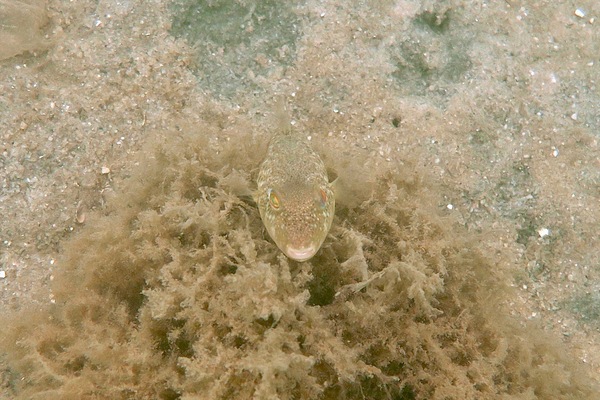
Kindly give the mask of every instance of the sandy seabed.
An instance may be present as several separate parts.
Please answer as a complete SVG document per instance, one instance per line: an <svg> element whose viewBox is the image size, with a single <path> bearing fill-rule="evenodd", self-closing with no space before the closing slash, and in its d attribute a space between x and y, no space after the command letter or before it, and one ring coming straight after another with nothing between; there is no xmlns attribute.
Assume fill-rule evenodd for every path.
<svg viewBox="0 0 600 400"><path fill-rule="evenodd" d="M2 399L598 399L600 392L600 213L599 104L600 4L595 1L303 1L0 1L0 247ZM286 259L266 235L249 192L269 139L275 132L273 113L280 98L286 99L295 131L309 138L338 182L336 218L329 237L316 257L303 264Z"/></svg>

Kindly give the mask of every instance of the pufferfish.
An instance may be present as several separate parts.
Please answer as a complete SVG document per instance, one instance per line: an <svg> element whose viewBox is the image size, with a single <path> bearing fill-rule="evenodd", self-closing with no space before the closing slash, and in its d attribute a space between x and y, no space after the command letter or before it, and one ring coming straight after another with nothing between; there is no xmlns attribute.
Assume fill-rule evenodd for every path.
<svg viewBox="0 0 600 400"><path fill-rule="evenodd" d="M329 181L325 165L317 153L313 151L308 142L288 128L273 137L269 145L266 157L261 165L257 181L257 191L254 196L263 222L268 233L277 246L287 257L299 261L306 261L315 255L324 241L330 229L334 217L335 205L333 186Z"/></svg>

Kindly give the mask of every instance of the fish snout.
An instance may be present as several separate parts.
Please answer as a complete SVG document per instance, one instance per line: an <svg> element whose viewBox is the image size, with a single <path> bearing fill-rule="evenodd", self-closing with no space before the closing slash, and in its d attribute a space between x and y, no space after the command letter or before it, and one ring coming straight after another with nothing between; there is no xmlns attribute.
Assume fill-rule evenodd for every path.
<svg viewBox="0 0 600 400"><path fill-rule="evenodd" d="M285 252L287 256L297 261L305 261L309 259L315 255L318 250L318 247L314 245L303 246L301 247L295 247L290 245L286 245Z"/></svg>

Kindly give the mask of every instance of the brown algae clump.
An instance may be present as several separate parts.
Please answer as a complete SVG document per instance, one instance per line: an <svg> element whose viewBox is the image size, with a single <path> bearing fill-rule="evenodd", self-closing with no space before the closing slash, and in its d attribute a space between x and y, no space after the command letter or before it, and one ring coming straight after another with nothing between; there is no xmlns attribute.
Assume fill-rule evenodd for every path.
<svg viewBox="0 0 600 400"><path fill-rule="evenodd" d="M597 391L558 341L511 321L502 305L510 279L498 255L492 258L479 251L474 237L437 211L434 189L407 154L405 168L414 168L419 179L408 179L397 171L374 171L378 181L360 189L368 196L354 196L352 205L339 198L331 238L313 258L303 264L288 259L267 239L256 205L233 194L232 188L253 180L248 173L261 162L250 138L240 134L235 143L216 148L207 141L223 131L208 123L187 134L175 134L148 147L140 158L141 168L123 183L122 188L101 215L91 215L80 233L65 246L53 284L56 302L43 309L23 310L3 318L1 348L5 385L15 399L58 399L81 398L116 399L484 399L593 399Z"/></svg>

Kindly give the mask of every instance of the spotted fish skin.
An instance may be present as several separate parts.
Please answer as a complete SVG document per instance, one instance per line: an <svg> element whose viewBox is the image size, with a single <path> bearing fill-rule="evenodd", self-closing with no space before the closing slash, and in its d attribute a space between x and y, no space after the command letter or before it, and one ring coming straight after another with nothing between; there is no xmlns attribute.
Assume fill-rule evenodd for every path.
<svg viewBox="0 0 600 400"><path fill-rule="evenodd" d="M329 182L325 166L318 154L312 150L308 142L290 131L285 131L275 136L270 142L266 157L261 166L258 177L256 199L260 214L268 233L280 250L290 258L299 261L306 261L315 255L325 239L333 221L335 209L335 200L332 186Z"/></svg>

